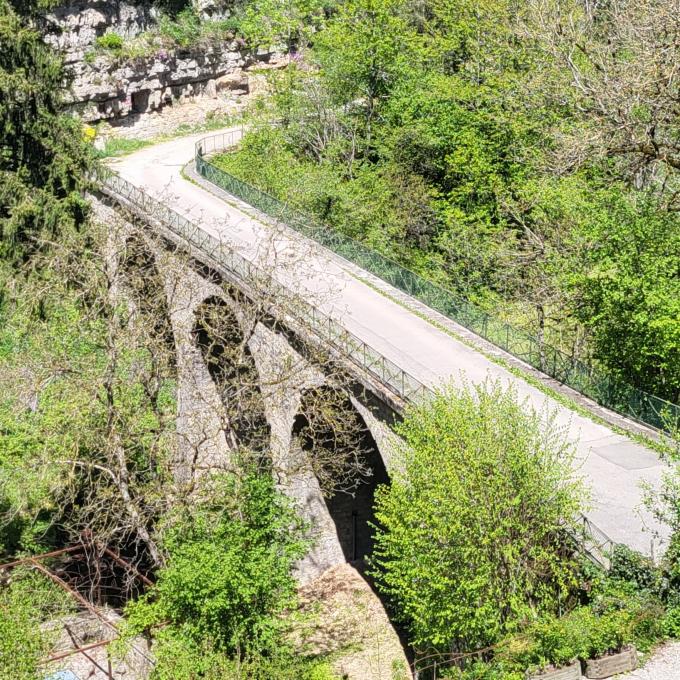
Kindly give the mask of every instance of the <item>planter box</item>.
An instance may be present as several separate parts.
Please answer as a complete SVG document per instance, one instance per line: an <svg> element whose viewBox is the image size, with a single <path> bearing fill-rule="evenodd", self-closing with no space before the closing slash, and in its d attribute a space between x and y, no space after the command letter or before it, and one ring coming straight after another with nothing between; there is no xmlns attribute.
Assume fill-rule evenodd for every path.
<svg viewBox="0 0 680 680"><path fill-rule="evenodd" d="M581 680L581 666L579 660L574 660L571 664L557 668L553 667L549 667L543 670L539 673L530 675L527 680Z"/></svg>
<svg viewBox="0 0 680 680"><path fill-rule="evenodd" d="M617 674L634 670L637 666L637 652L634 646L630 646L616 654L610 655L587 661L585 674L586 678L595 679L603 679Z"/></svg>

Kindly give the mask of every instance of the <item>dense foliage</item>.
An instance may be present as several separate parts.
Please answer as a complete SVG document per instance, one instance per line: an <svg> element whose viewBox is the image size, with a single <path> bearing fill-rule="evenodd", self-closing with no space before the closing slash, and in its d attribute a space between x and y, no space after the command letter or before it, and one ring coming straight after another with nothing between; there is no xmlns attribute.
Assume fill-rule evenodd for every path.
<svg viewBox="0 0 680 680"><path fill-rule="evenodd" d="M390 487L381 487L376 497L376 547L371 562L378 589L385 595L395 618L403 624L415 651L416 667L425 673L435 665L448 668L446 677L468 680L522 680L527 672L617 652L630 643L643 652L679 632L676 530L669 551L659 565L622 545L614 550L608 572L576 554L574 539L579 537L576 518L584 498L580 481L574 476L572 452L548 413L534 414L498 385L440 392L431 403L412 409L398 428L404 440ZM662 499L670 525L677 528L677 485L666 489Z"/></svg>
<svg viewBox="0 0 680 680"><path fill-rule="evenodd" d="M210 502L179 510L165 521L172 523L164 534L164 546L167 553L167 566L160 572L157 584L143 599L130 606L130 622L134 629L166 622L177 629L179 637L199 645L209 639L217 648L231 654L255 652L275 648L281 623L279 617L294 601L295 583L291 575L292 564L305 554L307 545L303 538L303 528L291 507L275 488L271 477L254 468L249 472L211 480L212 489Z"/></svg>
<svg viewBox="0 0 680 680"><path fill-rule="evenodd" d="M579 588L560 616L545 616L522 627L519 631L502 639L480 659L468 660L450 665L444 677L459 680L521 680L526 677L526 669L539 670L549 665L563 666L578 658L583 661L616 652L632 644L641 652L648 652L664 639L678 636L676 600L679 591L668 587L667 574L668 560L657 566L649 559L623 546L618 546L613 553L609 572L585 562L579 566Z"/></svg>
<svg viewBox="0 0 680 680"><path fill-rule="evenodd" d="M86 183L85 173L90 155L83 141L79 123L61 112L61 104L66 75L60 60L42 41L40 35L17 16L6 0L0 2L0 140L0 258L16 258L36 248L38 239L57 239L62 232L82 225L87 206L82 193Z"/></svg>
<svg viewBox="0 0 680 680"><path fill-rule="evenodd" d="M597 361L636 386L675 402L680 394L680 350L677 185L675 110L677 42L668 43L667 26L678 24L670 6L660 0L589 7L580 2L526 3L433 0L425 5L398 0L351 0L339 4L315 30L299 41L299 51L286 71L272 78L273 96L262 103L263 125L246 136L241 152L221 158L221 166L461 293L577 357ZM273 130L267 125L274 118L281 124Z"/></svg>
<svg viewBox="0 0 680 680"><path fill-rule="evenodd" d="M580 507L581 493L578 480L573 479L571 451L547 417L547 435L540 420L498 386L439 394L431 404L412 409L399 429L405 441L400 470L389 488L382 487L376 498L378 527L373 561L378 587L389 597L417 646L471 651L493 643L522 622L529 621L546 612L555 612L574 586L575 568L565 544Z"/></svg>
<svg viewBox="0 0 680 680"><path fill-rule="evenodd" d="M255 468L212 479L209 501L178 509L167 517L163 540L168 562L158 575L158 581L145 597L128 607L130 634L163 624L157 635L159 663L155 671L155 678L195 678L196 668L203 668L208 677L231 677L266 678L268 671L281 678L310 677L313 672L321 673L318 664L301 658L296 661L284 638L289 625L283 615L295 605L296 584L291 572L295 561L304 555L308 547L305 530L289 502L275 487L272 477Z"/></svg>
<svg viewBox="0 0 680 680"><path fill-rule="evenodd" d="M173 354L166 344L167 319L162 296L148 270L143 273L145 300L136 307L115 304L110 296L111 270L101 266L106 260L106 243L112 223L105 227L90 223L80 232L62 236L60 242L33 254L29 262L7 281L0 340L0 509L8 514L0 529L0 553L49 550L55 541L76 540L84 530L96 533L102 540L121 547L136 545L142 560L161 561L150 533L156 514L173 501L163 488L171 477L175 407Z"/></svg>

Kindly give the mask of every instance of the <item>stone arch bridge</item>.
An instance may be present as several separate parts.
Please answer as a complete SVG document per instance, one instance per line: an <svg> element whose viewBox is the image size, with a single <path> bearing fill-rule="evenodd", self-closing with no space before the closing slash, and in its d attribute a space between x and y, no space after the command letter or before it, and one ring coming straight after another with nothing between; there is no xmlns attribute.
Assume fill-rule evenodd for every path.
<svg viewBox="0 0 680 680"><path fill-rule="evenodd" d="M406 405L402 390L408 377L376 357L371 370L345 353L353 337L333 329L327 318L316 317L325 335L317 335L302 319L307 310L301 300L291 299L281 315L281 292L261 294L271 282L259 279L253 268L245 279L223 264L219 249L207 257L206 243L190 245L155 217L155 211L148 199L144 212L117 192L113 204L124 209L122 214L103 204L97 207L110 227L108 249L114 268L138 267L147 281L155 281L160 286L177 368L179 459L175 468L177 477L187 478L193 473L225 466L243 442L256 450L261 443L252 438L265 438L284 490L292 497L312 526L313 546L299 566L298 578L304 586L335 566L352 563L361 568L372 547L373 495L377 485L388 481L396 439L390 427ZM311 450L327 448L323 466L315 467ZM335 455L347 459L334 470L324 469ZM328 333L337 332L338 347L330 346ZM331 476L338 479L340 488L330 488ZM150 222L157 230L150 231L141 225ZM116 280L127 281L124 270ZM412 389L422 389L416 381L411 382ZM271 307L275 304L279 313L274 317ZM360 347L362 361L369 358Z"/></svg>
<svg viewBox="0 0 680 680"><path fill-rule="evenodd" d="M367 272L319 254L303 237L292 239L285 225L271 224L249 206L203 182L188 164L199 136L193 136L150 147L124 158L103 181L103 194L153 228L141 235L159 234L166 243L183 249L197 266L186 267L182 285L166 283L173 277L165 273L166 286L182 299L172 316L174 336L185 339L187 359L180 363L201 376L193 393L180 394L183 405L199 399L215 407L220 404L219 385L210 371L205 352L195 341L195 310L202 305L220 309L240 327L234 343L247 336L250 365L264 385L280 385L280 392L271 398L263 394L260 417L269 427L281 460L289 455L295 439L303 446L310 423L302 422L301 410L311 394L330 389L349 395L342 409L365 428L374 450L375 480L390 472L390 423L409 402L424 398L438 382L464 372L475 381L490 375L517 386L519 394L539 411L542 405L557 409L558 420L575 444L584 475L593 487L593 506L586 521L592 535L592 551L601 556L600 547L611 539L647 553L658 552L667 530L641 507L641 482L658 487L666 467L652 450L632 441L606 423L595 421L547 396L530 383L500 367L480 351L461 342L454 333L447 333L442 320L421 307L381 284ZM303 571L311 575L340 560L360 555L370 543L359 536L363 518L356 508L345 509L345 523L331 531L340 511L311 497L304 501L325 516L316 523L330 530ZM222 442L209 408L185 418L202 421L201 429L212 434L201 444L201 460L219 459ZM237 296L255 300L269 312L269 321L248 326ZM304 352L326 352L325 365L335 368L321 372ZM323 286L331 279L346 287L328 304L323 297L336 295ZM280 367L297 367L284 379ZM225 294L225 284L238 294ZM155 260L161 264L163 255L156 251Z"/></svg>
<svg viewBox="0 0 680 680"><path fill-rule="evenodd" d="M304 248L294 253L293 262L283 263L272 245L283 232L273 231L269 241L257 245L266 253L247 257L208 222L203 223L201 209L206 206L220 210L224 196L218 198L184 179L176 157L189 158L195 137L138 152L100 183L107 223L119 225L110 229L110 253L142 252L142 266L160 282L178 369L178 433L181 441L177 475L226 464L240 443L256 432L248 444L257 449L259 437L267 437L274 468L313 526L316 542L299 567L299 582L332 598L360 577L348 564L359 566L372 549L372 501L376 486L387 481L394 464L393 453L398 443L390 427L408 403L428 397L432 387L401 366L421 366L416 359L403 363L394 360L317 303L316 296L330 294L320 286L314 296L295 278L300 268L313 267L314 257ZM664 468L653 453L600 425L593 425L584 460L598 495L594 520L583 518L591 537L586 548L601 562L613 539L649 553L655 534L644 533L654 520L638 512L640 478L657 485ZM361 606L381 626L370 631L371 641L341 669L351 678L389 677L394 663L405 664L402 650L378 599L368 591ZM315 467L308 450L327 450L326 461L349 450L361 453L355 468L361 483L330 495L325 492L325 469ZM238 204L229 207L230 215L240 215L230 226L235 231L254 216ZM354 622L344 621L341 627L366 628L366 618L357 618L353 599ZM603 463L620 451L615 474ZM362 274L353 272L353 276L370 290ZM315 272L317 282L325 279L324 269ZM145 188L143 178L152 178L154 186ZM607 534L598 528L604 522ZM120 267L126 262L113 258Z"/></svg>

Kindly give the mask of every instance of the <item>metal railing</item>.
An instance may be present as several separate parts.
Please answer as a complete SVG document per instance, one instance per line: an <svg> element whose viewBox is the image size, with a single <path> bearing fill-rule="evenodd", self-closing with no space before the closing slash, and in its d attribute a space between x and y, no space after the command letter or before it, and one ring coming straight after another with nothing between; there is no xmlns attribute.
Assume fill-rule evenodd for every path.
<svg viewBox="0 0 680 680"><path fill-rule="evenodd" d="M146 215L156 220L182 240L195 248L249 286L265 292L269 296L283 300L293 298L295 294L275 279L263 269L238 253L230 246L118 175L111 173L102 173L99 178L105 192L117 199L121 198ZM412 402L433 394L432 390L330 317L296 295L295 302L289 313L297 321L313 332L321 341L361 368L405 402Z"/></svg>
<svg viewBox="0 0 680 680"><path fill-rule="evenodd" d="M101 169L98 176L102 191L122 205L142 214L142 218L154 220L187 244L195 248L251 288L262 291L269 296L282 299L294 297L295 301L294 307L288 313L295 321L314 333L318 339L364 371L407 404L415 404L426 398L434 396L434 391L328 316L309 303L302 300L261 268L242 256L231 247L122 177L106 169ZM603 567L608 568L610 552L616 544L602 531L582 515L578 515L584 536L575 536L587 556Z"/></svg>
<svg viewBox="0 0 680 680"><path fill-rule="evenodd" d="M582 538L580 544L583 551L590 560L608 570L611 562L611 557L617 544L585 515L580 515L579 530L582 534Z"/></svg>
<svg viewBox="0 0 680 680"><path fill-rule="evenodd" d="M213 153L233 149L242 138L243 129L207 137L197 142L195 154L196 171L205 179L271 217L281 222L390 284L550 377L588 397L604 407L641 423L670 433L680 426L680 406L639 389L573 357L541 341L535 336L500 320L459 295L426 279L376 251L293 208L263 191L239 179L210 162L205 156Z"/></svg>

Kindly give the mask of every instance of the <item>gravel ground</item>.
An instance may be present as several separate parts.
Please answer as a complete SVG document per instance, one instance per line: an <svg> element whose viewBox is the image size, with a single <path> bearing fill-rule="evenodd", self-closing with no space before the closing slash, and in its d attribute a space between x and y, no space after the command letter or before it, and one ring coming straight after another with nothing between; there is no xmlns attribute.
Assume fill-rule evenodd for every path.
<svg viewBox="0 0 680 680"><path fill-rule="evenodd" d="M633 672L616 676L617 680L680 680L680 642L673 642L664 645L655 651L645 665Z"/></svg>

